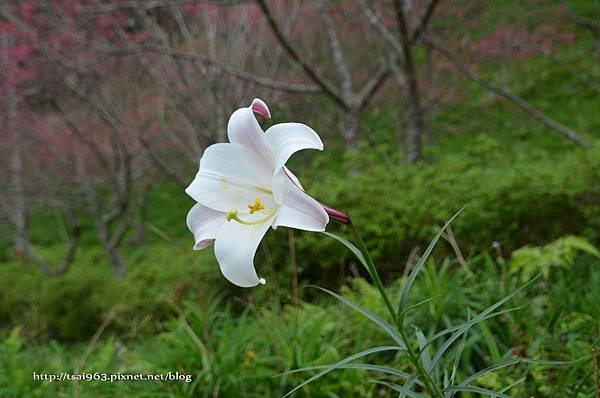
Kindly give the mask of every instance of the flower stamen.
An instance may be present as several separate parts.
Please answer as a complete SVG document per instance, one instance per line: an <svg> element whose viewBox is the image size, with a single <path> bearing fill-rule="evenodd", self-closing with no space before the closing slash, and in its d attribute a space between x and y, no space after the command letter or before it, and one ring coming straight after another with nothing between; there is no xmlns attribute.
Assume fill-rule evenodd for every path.
<svg viewBox="0 0 600 398"><path fill-rule="evenodd" d="M256 225L261 224L273 217L275 210L271 208L266 208L258 198L257 201L251 206L257 206L255 207L250 209L250 215L256 212L260 212L266 215L266 216L260 219L253 221L247 221L240 218L236 209L230 210L226 215L226 221L232 221L232 220L244 225Z"/></svg>
<svg viewBox="0 0 600 398"><path fill-rule="evenodd" d="M249 204L248 207L250 211L250 214L253 214L262 210L266 208L265 207L260 199L261 198L256 198L254 203Z"/></svg>

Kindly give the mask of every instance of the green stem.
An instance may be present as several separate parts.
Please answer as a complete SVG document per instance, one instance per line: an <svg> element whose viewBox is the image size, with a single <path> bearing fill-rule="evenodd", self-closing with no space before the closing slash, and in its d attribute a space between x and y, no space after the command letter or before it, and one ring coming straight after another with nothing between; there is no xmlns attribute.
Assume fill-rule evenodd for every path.
<svg viewBox="0 0 600 398"><path fill-rule="evenodd" d="M426 388L431 395L443 398L443 393L433 381L430 374L426 371L419 360L419 356L412 347L409 338L404 329L403 322L398 316L384 287L371 256L360 234L352 222L346 224L354 236L358 244L358 248L362 253L367 263L369 273L375 286L378 290L392 318L397 329L401 336L406 347L409 358L411 362L417 369L421 375L425 383Z"/></svg>

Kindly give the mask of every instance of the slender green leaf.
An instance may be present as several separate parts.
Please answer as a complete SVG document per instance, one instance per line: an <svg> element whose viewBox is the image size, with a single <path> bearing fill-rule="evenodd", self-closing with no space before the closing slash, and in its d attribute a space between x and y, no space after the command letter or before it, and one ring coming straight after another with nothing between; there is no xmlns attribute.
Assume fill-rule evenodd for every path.
<svg viewBox="0 0 600 398"><path fill-rule="evenodd" d="M402 291L397 313L402 313L406 305L406 304L410 290L422 268L425 263L429 257L435 246L445 230L458 215L462 212L464 208L462 208L441 228L430 243L426 250L417 263L410 274L406 283Z"/></svg>
<svg viewBox="0 0 600 398"><path fill-rule="evenodd" d="M467 336L465 332L462 339L455 358L450 379L450 384L453 384L455 380L456 374L460 363L460 359L466 342Z"/></svg>
<svg viewBox="0 0 600 398"><path fill-rule="evenodd" d="M451 345L459 338L464 334L466 335L472 325L469 325L462 329L456 332L447 340L444 343L436 353L434 357L431 361L430 366L427 370L431 372Z"/></svg>
<svg viewBox="0 0 600 398"><path fill-rule="evenodd" d="M511 366L518 364L521 362L519 359L510 360L497 364L493 365L480 371L475 373L464 380L458 386L463 386L467 385L471 383L480 377L486 374Z"/></svg>
<svg viewBox="0 0 600 398"><path fill-rule="evenodd" d="M522 291L526 288L541 276L539 273L538 275L525 284L491 306L476 316L470 321L468 321L459 327L455 333L448 339L436 353L432 361L432 369L436 366L445 352L463 333L467 333L470 328L488 318L493 312L496 309ZM434 340L435 336L428 343ZM501 310L498 314L502 313Z"/></svg>
<svg viewBox="0 0 600 398"><path fill-rule="evenodd" d="M391 336L398 345L404 349L405 349L405 344L401 336L398 331L394 327L377 315L359 305L344 297L336 293L325 288L319 287L315 287L331 295L340 301L368 318L376 324L381 329Z"/></svg>
<svg viewBox="0 0 600 398"><path fill-rule="evenodd" d="M283 398L290 396L293 393L308 384L312 382L317 380L323 376L338 368L355 360L366 356L374 353L386 351L397 351L403 349L397 346L381 346L368 349L352 355L341 360L336 363L330 365L314 376L308 379L291 390L282 397Z"/></svg>
<svg viewBox="0 0 600 398"><path fill-rule="evenodd" d="M371 271L365 258L361 251L350 241L342 237L332 233L325 231L321 232L328 236L333 238L348 248L356 257L367 272L372 279L373 277Z"/></svg>
<svg viewBox="0 0 600 398"><path fill-rule="evenodd" d="M426 344L426 338L422 332L419 328L415 327L416 331L416 334L419 346L420 354L420 358L425 369L431 369L431 358L429 348Z"/></svg>
<svg viewBox="0 0 600 398"><path fill-rule="evenodd" d="M502 393L487 389L479 387L471 386L450 386L443 391L448 392L472 392L484 395L495 398L513 398L512 396Z"/></svg>
<svg viewBox="0 0 600 398"><path fill-rule="evenodd" d="M499 392L504 393L510 390L519 384L523 383L526 379L525 377L518 379L517 381L501 389Z"/></svg>
<svg viewBox="0 0 600 398"><path fill-rule="evenodd" d="M473 320L470 320L462 324L454 326L452 326L437 333L430 338L427 343L428 346L436 340L441 337L445 335L464 328L470 324ZM498 311L487 315L481 320L486 320L492 318L508 313L516 311L521 309L526 306L518 306L520 307L515 307L504 310Z"/></svg>
<svg viewBox="0 0 600 398"><path fill-rule="evenodd" d="M377 380L370 380L370 382L377 384L379 384L387 387L397 392L402 392L402 387L388 382ZM423 395L413 392L408 392L408 396L412 398L419 398L423 397Z"/></svg>
<svg viewBox="0 0 600 398"><path fill-rule="evenodd" d="M412 388L416 382L416 376L412 376L411 378L406 381L399 392L399 398L405 398L410 395L413 391L412 392Z"/></svg>
<svg viewBox="0 0 600 398"><path fill-rule="evenodd" d="M354 363L343 365L338 367L338 369L357 369L378 372L395 376L399 377L406 380L413 376L412 374L395 369L390 367L378 365L361 363ZM284 373L286 374L297 373L301 372L324 369L332 365L330 364L326 365L319 365L306 367L298 369L294 369ZM417 380L418 386L423 384Z"/></svg>
<svg viewBox="0 0 600 398"><path fill-rule="evenodd" d="M404 309L399 315L401 317L411 310L424 304L431 301L440 296L441 295L437 294L429 298L419 302Z"/></svg>
<svg viewBox="0 0 600 398"><path fill-rule="evenodd" d="M516 359L508 360L504 362L496 364L477 372L463 380L459 385L463 386L469 384L478 378L488 373L496 371L507 367L512 366L519 364L530 364L546 366L558 366L571 364L586 359L582 358L574 361L552 361L536 360L522 358Z"/></svg>
<svg viewBox="0 0 600 398"><path fill-rule="evenodd" d="M481 334L488 348L492 361L496 363L502 361L502 356L500 355L500 351L496 342L496 340L492 334L489 328L485 322L479 323L479 327L481 331Z"/></svg>

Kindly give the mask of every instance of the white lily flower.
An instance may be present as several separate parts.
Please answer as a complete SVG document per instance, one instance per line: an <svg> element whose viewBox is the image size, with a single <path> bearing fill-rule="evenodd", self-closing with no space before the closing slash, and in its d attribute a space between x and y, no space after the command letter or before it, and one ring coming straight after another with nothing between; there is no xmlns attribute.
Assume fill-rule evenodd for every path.
<svg viewBox="0 0 600 398"><path fill-rule="evenodd" d="M201 159L198 173L185 192L198 202L188 213L187 224L195 238L194 250L201 250L214 242L215 254L222 273L230 282L241 287L250 287L265 283L264 279L257 276L253 261L258 246L269 227L285 226L310 231L324 231L329 219L328 214L320 203L305 193L298 180L284 165L293 153L305 149L323 149L322 141L314 130L302 123L283 123L274 125L263 132L255 117L254 112L270 119L270 113L266 104L261 99L254 99L250 107L238 109L231 115L228 125L228 136L230 143L221 143L212 145L206 149Z"/></svg>

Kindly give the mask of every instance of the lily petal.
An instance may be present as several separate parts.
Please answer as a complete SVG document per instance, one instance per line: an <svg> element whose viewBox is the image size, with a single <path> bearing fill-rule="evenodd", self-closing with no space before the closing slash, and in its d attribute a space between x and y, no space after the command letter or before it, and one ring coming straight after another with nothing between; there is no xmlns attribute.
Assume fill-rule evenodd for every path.
<svg viewBox="0 0 600 398"><path fill-rule="evenodd" d="M307 149L314 149L323 150L323 144L317 133L311 128L301 123L281 123L268 128L265 134L266 140L275 157L275 172L285 165L291 155L300 150Z"/></svg>
<svg viewBox="0 0 600 398"><path fill-rule="evenodd" d="M199 250L211 245L216 237L218 232L226 221L226 213L214 210L196 203L188 213L186 221L188 228L194 235L195 241L194 250Z"/></svg>
<svg viewBox="0 0 600 398"><path fill-rule="evenodd" d="M283 170L286 175L291 179L294 184L304 191L305 191L299 180L295 174L294 174L285 166L283 166Z"/></svg>
<svg viewBox="0 0 600 398"><path fill-rule="evenodd" d="M273 230L280 226L284 226L309 231L324 231L326 226L329 221L329 217L320 203L308 195L298 186L293 181L283 169L273 178L274 184L273 189L281 206L272 224Z"/></svg>
<svg viewBox="0 0 600 398"><path fill-rule="evenodd" d="M186 193L201 204L214 210L226 212L234 209L241 213L247 213L249 204L254 203L257 198L267 207L275 208L276 204L272 196L271 188L273 171L261 159L255 152L239 144L220 143L213 145L206 149L201 159L199 170L194 180L186 189Z"/></svg>
<svg viewBox="0 0 600 398"><path fill-rule="evenodd" d="M273 155L266 141L264 133L253 113L253 107L256 101L256 99L250 107L242 108L235 111L231 116L228 123L228 137L230 142L239 144L256 152L264 161L269 167L273 167L274 163ZM258 105L257 109L264 111L263 107ZM267 112L266 104L259 100L263 104Z"/></svg>
<svg viewBox="0 0 600 398"><path fill-rule="evenodd" d="M255 98L252 103L251 106L252 111L270 120L271 116L271 115L268 107L265 102L258 98Z"/></svg>
<svg viewBox="0 0 600 398"><path fill-rule="evenodd" d="M221 270L224 277L234 284L241 287L251 287L266 283L264 279L258 277L253 263L254 256L259 244L269 227L270 223L270 219L255 225L244 225L234 221L226 222L222 227L217 235L215 245L215 254Z"/></svg>

